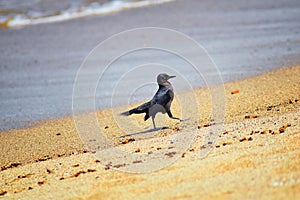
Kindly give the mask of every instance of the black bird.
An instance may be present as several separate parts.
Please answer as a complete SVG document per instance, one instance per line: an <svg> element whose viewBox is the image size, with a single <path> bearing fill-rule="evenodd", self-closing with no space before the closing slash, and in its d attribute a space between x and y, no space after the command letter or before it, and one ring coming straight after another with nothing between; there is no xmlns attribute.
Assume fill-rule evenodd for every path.
<svg viewBox="0 0 300 200"><path fill-rule="evenodd" d="M168 80L177 76L170 76L164 73L162 73L157 76L157 81L159 88L158 90L154 96L151 100L137 107L126 112L122 113L122 115L128 116L132 114L139 114L143 113L147 114L144 117L144 121L148 120L151 115L154 128L155 129L156 129L155 120L154 122L155 116L158 112L162 112L163 114L167 113L170 118L182 121L181 119L173 116L170 109L174 96L173 88L171 84Z"/></svg>

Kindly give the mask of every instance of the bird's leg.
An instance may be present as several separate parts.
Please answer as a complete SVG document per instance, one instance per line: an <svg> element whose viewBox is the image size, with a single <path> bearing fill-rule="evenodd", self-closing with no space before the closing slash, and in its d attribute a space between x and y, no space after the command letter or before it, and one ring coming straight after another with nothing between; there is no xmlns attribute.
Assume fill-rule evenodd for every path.
<svg viewBox="0 0 300 200"><path fill-rule="evenodd" d="M178 120L183 121L182 119L176 117L172 117L170 118Z"/></svg>
<svg viewBox="0 0 300 200"><path fill-rule="evenodd" d="M152 115L152 120L154 129L156 129L155 120L154 122L155 117L153 116Z"/></svg>
<svg viewBox="0 0 300 200"><path fill-rule="evenodd" d="M180 121L184 121L184 120L173 116L171 112L171 111L166 112L168 113L168 115L171 119L175 119Z"/></svg>

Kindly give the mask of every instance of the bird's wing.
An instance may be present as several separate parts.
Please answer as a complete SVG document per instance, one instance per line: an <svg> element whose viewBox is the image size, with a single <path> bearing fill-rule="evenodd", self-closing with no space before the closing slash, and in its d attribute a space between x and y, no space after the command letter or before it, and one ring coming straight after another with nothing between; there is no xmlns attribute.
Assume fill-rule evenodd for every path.
<svg viewBox="0 0 300 200"><path fill-rule="evenodd" d="M151 102L149 102L151 101L147 102L141 105L136 108L135 109L140 112L145 112L150 106Z"/></svg>
<svg viewBox="0 0 300 200"><path fill-rule="evenodd" d="M135 108L123 113L120 114L125 115L127 116L133 114L148 113L149 108L156 104L160 104L161 105L168 111L168 109L166 105L172 100L171 91L170 89L164 86L160 86L158 90L152 99L152 100L145 103Z"/></svg>
<svg viewBox="0 0 300 200"><path fill-rule="evenodd" d="M137 107L126 112L122 113L122 115L126 115L126 116L136 113L134 114L147 113L149 108L151 104L150 100L149 102L147 102Z"/></svg>
<svg viewBox="0 0 300 200"><path fill-rule="evenodd" d="M169 103L171 99L170 90L169 88L162 86L161 88L161 85L158 91L157 91L155 95L151 101L151 105L149 106L151 106L155 104L159 104L163 106L164 107Z"/></svg>

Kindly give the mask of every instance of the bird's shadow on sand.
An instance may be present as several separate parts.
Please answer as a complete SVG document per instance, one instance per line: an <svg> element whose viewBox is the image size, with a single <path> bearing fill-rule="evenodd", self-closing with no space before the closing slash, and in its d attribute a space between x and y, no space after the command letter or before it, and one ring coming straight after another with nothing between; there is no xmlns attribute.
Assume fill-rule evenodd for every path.
<svg viewBox="0 0 300 200"><path fill-rule="evenodd" d="M161 127L159 128L151 129L144 131L134 133L121 136L120 135L121 138L133 136L140 135L148 133L155 132L161 130L169 129L169 127Z"/></svg>

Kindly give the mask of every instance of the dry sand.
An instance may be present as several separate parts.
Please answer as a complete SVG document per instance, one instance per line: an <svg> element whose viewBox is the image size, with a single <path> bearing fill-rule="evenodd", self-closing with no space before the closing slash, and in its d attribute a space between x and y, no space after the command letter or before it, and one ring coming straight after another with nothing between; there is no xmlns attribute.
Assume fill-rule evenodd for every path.
<svg viewBox="0 0 300 200"><path fill-rule="evenodd" d="M89 149L85 149L76 131L72 117L43 121L32 127L18 130L11 130L0 133L1 151L0 163L1 169L0 173L1 179L0 198L9 199L131 199L134 197L141 199L183 199L187 198L198 199L300 199L300 115L300 66L294 67L284 68L255 77L225 84L226 100L225 125L216 133L217 139L214 144L203 143L205 136L211 128L216 126L211 117L211 111L210 92L209 88L201 88L191 92L179 94L172 108L177 116L181 116L180 98L187 102L193 100L188 98L191 93L196 94L199 105L199 117L192 117L187 121L179 123L171 120L166 120L169 129L123 137L125 133L120 130L114 122L112 113L117 112L126 108L118 108L96 111L102 131L111 139L116 146L108 150L100 151L107 157L96 158ZM196 133L194 140L189 145L187 151L171 142L177 134L185 134L191 131ZM122 170L147 169L142 167L146 162L146 156L150 164L163 168L154 172L140 174L123 172ZM141 160L122 159L113 155L116 149L124 149L132 155L141 155ZM142 130L152 122L142 122L142 116L138 115L128 118ZM175 162L165 167L161 166L164 161ZM205 157L198 157L208 150L213 150ZM160 160L152 156L159 156ZM130 143L129 139L135 140Z"/></svg>

